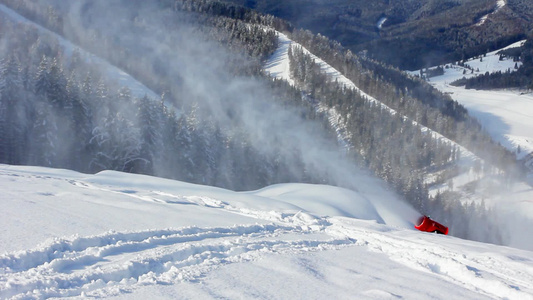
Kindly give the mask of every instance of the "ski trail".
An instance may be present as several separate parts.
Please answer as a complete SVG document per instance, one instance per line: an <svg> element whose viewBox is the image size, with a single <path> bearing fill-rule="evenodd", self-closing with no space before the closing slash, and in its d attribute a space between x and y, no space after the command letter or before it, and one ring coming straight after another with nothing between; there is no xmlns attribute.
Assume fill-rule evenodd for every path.
<svg viewBox="0 0 533 300"><path fill-rule="evenodd" d="M354 240L345 238L335 239L317 239L316 235L307 233L296 227L289 227L278 225L249 225L224 228L187 228L176 230L169 229L163 230L122 233L109 233L104 235L56 241L39 249L0 256L0 294L0 298L42 298L72 296L88 296L109 295L122 292L126 289L148 284L170 284L178 282L196 280L211 270L225 264L255 260L266 254L296 253L332 249L352 244Z"/></svg>
<svg viewBox="0 0 533 300"><path fill-rule="evenodd" d="M533 268L525 268L520 263L527 257L507 257L490 253L465 254L465 252L450 246L444 246L441 240L450 238L438 235L435 243L420 239L398 236L398 232L371 232L353 224L353 220L343 219L341 220L332 220L332 226L327 228L326 232L333 236L357 239L357 245L366 247L371 251L383 253L395 261L414 269L438 275L444 279L473 291L492 297L515 299L533 299L533 290L531 286L533 279Z"/></svg>
<svg viewBox="0 0 533 300"><path fill-rule="evenodd" d="M275 78L282 79L286 81L292 86L296 85L294 81L290 76L290 67L288 53L289 48L292 46L293 42L285 35L279 32L278 33L278 48L264 65L264 69L266 73Z"/></svg>
<svg viewBox="0 0 533 300"><path fill-rule="evenodd" d="M506 0L497 0L494 11L481 17L479 21L474 25L476 26L480 26L484 24L490 15L497 13L497 12L505 6L507 5Z"/></svg>
<svg viewBox="0 0 533 300"><path fill-rule="evenodd" d="M169 229L127 233L115 233L111 232L104 235L88 237L78 237L72 240L60 239L45 247L38 249L7 255L0 257L0 266L4 273L8 273L24 271L54 260L63 259L69 256L69 253L79 252L83 252L90 248L98 248L106 251L91 254L94 256L104 256L111 251L124 250L133 244L136 247L145 247L156 246L171 243L197 241L208 238L219 238L229 236L236 236L242 234L251 234L255 232L273 232L277 230L291 230L287 227L277 226L254 225L252 226L238 226L231 228L219 228L205 229L194 227L175 230ZM149 239L150 243L146 243Z"/></svg>
<svg viewBox="0 0 533 300"><path fill-rule="evenodd" d="M288 56L289 47L294 47L303 50L306 55L309 55L320 68L322 73L326 74L332 81L337 82L344 87L358 92L370 102L375 104L387 111L392 115L396 115L398 112L360 89L355 83L346 77L339 71L301 45L293 41L283 33L277 32L280 45L273 56L265 63L264 68L265 72L275 78L285 80L294 87L295 83L290 74L290 64ZM339 114L335 108L331 108L323 103L317 103L316 108L317 112L325 112L331 125L336 131L338 140L347 150L350 146L349 139L349 132L345 126L346 120ZM456 146L461 153L461 159L471 161L480 160L478 157L467 149L439 133L412 120L407 117L403 116L406 121L412 122L413 125L420 127L422 131L430 134L433 138L445 143Z"/></svg>
<svg viewBox="0 0 533 300"><path fill-rule="evenodd" d="M226 264L259 259L267 254L281 254L328 250L355 244L355 240L342 237L338 239L323 234L323 229L329 224L327 220L303 212L289 213L235 207L223 201L205 196L192 196L176 195L168 192L119 187L93 183L82 178L62 178L54 176L28 175L20 174L16 176L66 182L78 188L116 194L162 205L196 205L252 217L262 221L272 221L276 223L259 225L237 225L230 227L205 228L193 227L126 232L109 232L101 235L67 238L60 238L34 249L0 255L0 298L24 298L39 299L53 297L94 297L121 294L142 285L171 284L183 281L196 281L212 270Z"/></svg>

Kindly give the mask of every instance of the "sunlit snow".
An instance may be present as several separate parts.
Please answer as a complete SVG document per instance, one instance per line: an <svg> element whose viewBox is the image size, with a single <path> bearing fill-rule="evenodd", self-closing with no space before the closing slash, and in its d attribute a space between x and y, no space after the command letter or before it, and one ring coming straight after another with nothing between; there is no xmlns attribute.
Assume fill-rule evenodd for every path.
<svg viewBox="0 0 533 300"><path fill-rule="evenodd" d="M383 18L380 18L377 24L377 28L380 29L382 29L383 25L388 19L385 17L381 17Z"/></svg>
<svg viewBox="0 0 533 300"><path fill-rule="evenodd" d="M443 92L448 93L454 99L466 107L471 115L475 116L496 141L512 151L520 150L517 156L520 160L533 151L533 103L533 95L530 91L510 90L477 90L451 86L450 83L463 77L469 78L477 75L499 71L515 71L515 63L519 68L522 62L515 62L509 58L499 61L498 50L479 57L464 61L476 71L472 72L456 64L447 64L444 75L430 78L430 83ZM502 49L517 47L522 45L524 41L520 41ZM416 75L420 71L416 71L411 74Z"/></svg>
<svg viewBox="0 0 533 300"><path fill-rule="evenodd" d="M462 299L504 297L512 299L533 299L533 257L532 252L462 240L452 237L419 232L407 227L378 224L382 214L387 211L408 225L410 216L400 207L377 207L378 200L367 195L328 186L293 184L277 185L257 191L240 193L146 176L107 171L94 175L87 175L65 170L0 165L1 210L0 229L0 298L97 297L128 299L148 298L187 299L229 298L270 299L307 298L311 299L400 298Z"/></svg>
<svg viewBox="0 0 533 300"><path fill-rule="evenodd" d="M484 24L487 20L489 16L495 13L496 13L503 8L506 4L506 0L497 0L495 10L491 13L485 15L481 17L479 21L474 25L476 26L480 26Z"/></svg>

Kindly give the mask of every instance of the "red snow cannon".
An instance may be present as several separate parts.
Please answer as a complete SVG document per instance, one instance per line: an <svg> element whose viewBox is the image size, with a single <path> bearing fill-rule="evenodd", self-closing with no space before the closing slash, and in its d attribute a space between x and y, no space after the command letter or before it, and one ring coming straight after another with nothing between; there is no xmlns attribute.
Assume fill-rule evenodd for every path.
<svg viewBox="0 0 533 300"><path fill-rule="evenodd" d="M417 229L421 231L430 232L434 232L434 233L447 235L449 228L433 220L429 217L427 216L423 216L418 220L417 225L413 226Z"/></svg>

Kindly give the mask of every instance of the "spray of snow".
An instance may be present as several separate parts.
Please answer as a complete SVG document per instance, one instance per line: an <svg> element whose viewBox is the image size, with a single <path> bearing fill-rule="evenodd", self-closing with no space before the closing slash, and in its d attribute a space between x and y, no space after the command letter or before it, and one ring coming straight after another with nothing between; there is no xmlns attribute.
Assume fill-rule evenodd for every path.
<svg viewBox="0 0 533 300"><path fill-rule="evenodd" d="M0 298L93 297L135 299L147 298L212 297L262 299L267 295L273 298L289 298L307 296L311 298L392 297L445 299L509 297L515 299L532 299L533 264L531 252L462 240L448 236L435 235L378 223L373 219L380 210L355 192L329 186L292 184L277 185L257 191L243 193L146 176L107 171L94 175L87 175L65 170L0 165L1 211L0 225L6 232L0 238L0 279ZM391 211L400 220L402 213ZM361 201L347 201L355 197Z"/></svg>
<svg viewBox="0 0 533 300"><path fill-rule="evenodd" d="M141 98L146 95L153 99L158 99L159 97L155 92L151 90L131 76L122 70L112 65L107 61L88 52L72 43L61 36L27 19L8 8L4 5L0 4L0 12L15 22L29 25L34 27L38 30L40 34L50 36L57 40L63 51L63 55L66 57L70 57L74 51L78 51L84 60L101 70L105 71L103 75L108 81L115 82L117 86L130 88L133 96Z"/></svg>
<svg viewBox="0 0 533 300"><path fill-rule="evenodd" d="M515 71L515 64L520 67L522 62L514 62L512 58L504 58L500 60L499 51L510 48L520 47L525 41L519 41L501 49L493 51L479 57L469 59L463 62L471 68L462 67L457 63L444 65L444 75L429 78L431 84L441 91L448 94L454 99L466 107L471 115L477 118L494 140L517 154L517 158L533 169L533 126L530 121L533 117L533 95L513 89L507 90L476 90L453 86L449 83L464 77L469 78L482 74L500 71ZM503 229L503 239L505 244L528 248L528 240L527 233L520 228L526 224L531 224L533 217L533 191L532 187L533 175L528 175L529 184L525 182L516 182L504 188L497 189L489 187L495 184L489 176L487 186L488 192L472 196L465 201L479 201L484 200L486 205L490 205L500 213L501 217L497 220L493 220L495 225ZM465 174L454 179L454 185L459 188L479 179L484 174ZM420 74L420 70L408 72L414 76Z"/></svg>

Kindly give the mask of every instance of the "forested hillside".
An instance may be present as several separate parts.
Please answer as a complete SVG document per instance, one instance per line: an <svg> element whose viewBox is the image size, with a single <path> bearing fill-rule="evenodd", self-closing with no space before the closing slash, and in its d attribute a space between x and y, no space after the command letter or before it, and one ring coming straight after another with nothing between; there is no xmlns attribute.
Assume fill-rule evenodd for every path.
<svg viewBox="0 0 533 300"><path fill-rule="evenodd" d="M513 154L492 141L490 137L462 106L423 81L373 59L355 54L337 42L308 31L295 29L286 21L239 6L210 0L108 1L69 2L50 0L39 3L27 0L1 0L5 4L31 20L55 32L47 34L31 25L14 21L5 16L1 17L2 71L0 75L0 136L0 163L42 165L92 172L108 169L147 174L240 190L249 190L280 182L312 182L338 185L357 189L357 173L370 172L382 179L420 211L439 215L456 224L464 225L470 212L479 210L485 222L490 214L482 205L463 205L454 193L428 195L428 184L445 184L447 180L472 168L458 165L460 154L457 144L440 142L420 126L428 128L465 147L487 162L482 168L487 172L495 168L508 179L522 176ZM392 113L371 102L355 90L344 89L318 70L313 60L296 49L291 52L291 73L298 86L292 87L285 82L270 79L262 70L262 64L278 47L276 30L288 33L291 38L339 70L362 90L397 112ZM88 50L132 75L162 97L156 99L132 96L131 91L112 82L102 70L95 69L80 52ZM325 113L316 110L317 101L335 109L347 124L350 147L347 153L340 151L333 128ZM58 42L57 38L68 38L81 48L69 54ZM471 237L467 225L459 236ZM492 242L500 242L497 235L487 238Z"/></svg>
<svg viewBox="0 0 533 300"><path fill-rule="evenodd" d="M78 40L97 53L123 67L162 94L162 99L134 98L127 88L107 84L109 78L85 62L77 51L68 57L53 36L45 36L32 27L2 19L3 58L1 65L0 89L1 93L1 132L0 162L12 164L28 164L68 168L85 172L97 172L104 169L150 174L235 189L253 189L277 182L298 181L317 181L319 174L306 174L296 152L289 158L262 151L250 142L250 132L239 123L236 108L228 105L223 113L231 120L223 124L217 119L210 117L212 107L202 99L189 98L198 97L182 86L182 75L169 73L171 69L163 64L164 55L149 57L148 52L155 49L128 48L130 40L117 40L113 43L101 32L93 31L98 42L91 47L89 41ZM228 19L203 18L198 15L189 20L197 23L190 30L207 38L216 39L239 55L225 54L232 60L222 60L223 70L229 70L235 80L241 75L255 74L262 83L250 87L266 93L290 111L291 103L299 100L299 93L280 83L260 78L260 59L276 46L272 31L251 30L240 21ZM42 11L34 10L37 19L54 20L55 11L51 8L43 15L37 15ZM137 35L148 29L141 24L135 28ZM182 40L185 34L174 32L176 41ZM251 35L247 48L239 45ZM174 42L174 51L184 48ZM27 15L31 15L31 6L27 5ZM142 52L144 59L136 59ZM237 58L244 53L244 59Z"/></svg>
<svg viewBox="0 0 533 300"><path fill-rule="evenodd" d="M268 0L226 0L289 20L297 27L304 28L338 41L355 53L361 52L370 57L406 69L413 70L467 58L497 49L523 38L532 29L533 11L533 2L525 0L505 0L503 8L500 1L494 0L440 1L420 0L398 1L368 1L358 0L354 1L338 0L331 1L315 0L280 1Z"/></svg>
<svg viewBox="0 0 533 300"><path fill-rule="evenodd" d="M486 90L491 89L514 88L526 89L533 89L533 37L529 35L529 38L522 47L508 49L499 53L501 59L508 57L513 59L515 62L515 69L511 70L494 72L487 72L478 76L466 79L464 78L453 82L452 85L459 86L463 85L468 89L482 89ZM522 63L520 67L517 66L518 61Z"/></svg>

